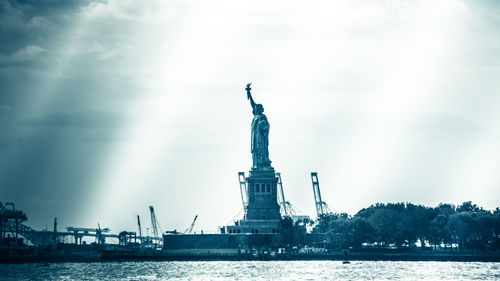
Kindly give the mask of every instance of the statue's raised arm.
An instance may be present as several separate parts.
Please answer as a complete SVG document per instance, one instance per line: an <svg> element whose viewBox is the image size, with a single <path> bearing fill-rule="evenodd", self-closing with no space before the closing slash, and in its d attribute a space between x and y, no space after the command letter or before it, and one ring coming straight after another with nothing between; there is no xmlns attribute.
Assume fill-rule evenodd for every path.
<svg viewBox="0 0 500 281"><path fill-rule="evenodd" d="M249 83L248 85L247 83L246 89L245 89L247 93L247 99L249 99L251 103L252 108L255 108L255 104L256 105L251 95L251 83Z"/></svg>

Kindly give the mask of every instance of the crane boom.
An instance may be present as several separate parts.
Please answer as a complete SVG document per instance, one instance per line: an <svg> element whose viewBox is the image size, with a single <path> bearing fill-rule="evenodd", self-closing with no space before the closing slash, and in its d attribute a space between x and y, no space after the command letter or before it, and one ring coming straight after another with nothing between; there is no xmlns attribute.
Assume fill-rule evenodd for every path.
<svg viewBox="0 0 500 281"><path fill-rule="evenodd" d="M289 209L290 203L285 200L281 176L281 173L277 171L276 175L278 179L277 186L278 184L278 202L280 206L282 211L282 215L286 216L290 216L291 214Z"/></svg>
<svg viewBox="0 0 500 281"><path fill-rule="evenodd" d="M323 215L325 215L332 212L329 209L327 204L322 199L319 185L318 174L317 172L311 172L311 177L313 188L314 197L315 203L315 207L317 212L317 216L318 218Z"/></svg>
<svg viewBox="0 0 500 281"><path fill-rule="evenodd" d="M195 216L191 224L184 232L184 234L188 234L192 233L192 231L195 225L198 215L195 215Z"/></svg>
<svg viewBox="0 0 500 281"><path fill-rule="evenodd" d="M238 177L239 181L241 198L243 207L244 210L248 204L248 192L247 188L246 179L244 172L238 172Z"/></svg>
<svg viewBox="0 0 500 281"><path fill-rule="evenodd" d="M140 219L139 215L137 215L138 230L139 232L139 238L141 241L142 243L142 231Z"/></svg>
<svg viewBox="0 0 500 281"><path fill-rule="evenodd" d="M156 217L153 206L149 206L151 219L151 223L153 232L153 236L155 240L157 240L159 236L158 233L157 222Z"/></svg>
<svg viewBox="0 0 500 281"><path fill-rule="evenodd" d="M107 233L111 230L108 228L103 228L101 229L99 225L98 228L88 228L70 227L66 227L67 231L72 232L82 232L87 233L92 232L94 233L99 231L103 233Z"/></svg>

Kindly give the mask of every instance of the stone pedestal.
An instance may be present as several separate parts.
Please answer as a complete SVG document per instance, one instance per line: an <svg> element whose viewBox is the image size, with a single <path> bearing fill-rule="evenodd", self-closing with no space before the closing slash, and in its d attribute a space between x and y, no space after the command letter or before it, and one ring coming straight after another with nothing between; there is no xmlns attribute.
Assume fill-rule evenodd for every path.
<svg viewBox="0 0 500 281"><path fill-rule="evenodd" d="M226 226L221 228L221 233L234 234L246 233L249 234L278 234L280 230L280 219L281 221L280 207L277 202L277 184L278 180L272 167L254 168L250 169L249 177L246 178L247 184L247 204L245 207L245 212L244 219L235 222L235 225Z"/></svg>
<svg viewBox="0 0 500 281"><path fill-rule="evenodd" d="M247 179L248 197L248 204L245 209L245 215L244 220L281 220L280 208L277 202L277 183L278 179L273 168L269 167L270 168L258 169L252 169Z"/></svg>

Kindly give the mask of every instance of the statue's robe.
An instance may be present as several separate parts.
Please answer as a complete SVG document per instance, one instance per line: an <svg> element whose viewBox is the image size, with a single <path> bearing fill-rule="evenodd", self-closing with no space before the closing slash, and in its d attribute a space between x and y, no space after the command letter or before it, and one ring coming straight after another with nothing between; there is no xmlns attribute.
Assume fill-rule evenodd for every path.
<svg viewBox="0 0 500 281"><path fill-rule="evenodd" d="M271 162L269 159L269 155L268 148L269 142L268 138L270 126L266 116L262 114L255 114L252 121L251 130L251 149L253 161L253 168L261 168L270 167Z"/></svg>

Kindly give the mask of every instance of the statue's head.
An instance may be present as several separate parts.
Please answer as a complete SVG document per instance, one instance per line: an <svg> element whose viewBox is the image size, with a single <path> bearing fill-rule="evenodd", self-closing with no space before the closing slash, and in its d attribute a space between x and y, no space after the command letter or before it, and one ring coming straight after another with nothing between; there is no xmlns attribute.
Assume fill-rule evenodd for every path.
<svg viewBox="0 0 500 281"><path fill-rule="evenodd" d="M257 104L254 110L254 114L262 114L264 111L263 105L261 104Z"/></svg>

